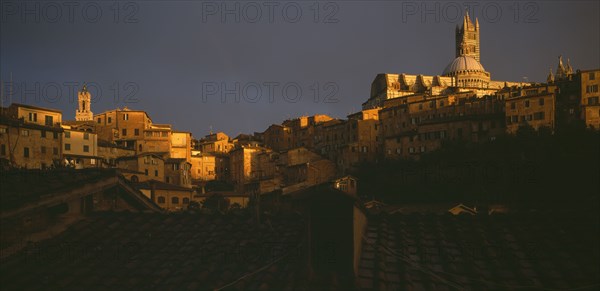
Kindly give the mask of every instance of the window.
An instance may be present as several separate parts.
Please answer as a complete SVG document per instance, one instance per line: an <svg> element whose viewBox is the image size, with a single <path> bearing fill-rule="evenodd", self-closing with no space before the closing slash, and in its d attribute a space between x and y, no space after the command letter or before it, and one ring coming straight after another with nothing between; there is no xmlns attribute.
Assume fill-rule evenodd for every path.
<svg viewBox="0 0 600 291"><path fill-rule="evenodd" d="M7 128L0 128L0 134L6 133L7 132Z"/></svg>
<svg viewBox="0 0 600 291"><path fill-rule="evenodd" d="M128 114L126 113L127 114L123 114L123 120L128 120Z"/></svg>
<svg viewBox="0 0 600 291"><path fill-rule="evenodd" d="M59 148L55 147L53 149L53 155L58 155L58 149Z"/></svg>
<svg viewBox="0 0 600 291"><path fill-rule="evenodd" d="M29 113L28 120L31 122L37 122L37 113Z"/></svg>
<svg viewBox="0 0 600 291"><path fill-rule="evenodd" d="M589 80L595 80L595 74L594 72L590 72L588 76Z"/></svg>
<svg viewBox="0 0 600 291"><path fill-rule="evenodd" d="M530 102L531 101L527 100L525 102L525 106L527 109L530 105Z"/></svg>
<svg viewBox="0 0 600 291"><path fill-rule="evenodd" d="M127 129L122 129L122 135L125 136L127 135Z"/></svg>
<svg viewBox="0 0 600 291"><path fill-rule="evenodd" d="M172 197L171 201L173 205L174 204L179 204L179 198L177 197Z"/></svg>
<svg viewBox="0 0 600 291"><path fill-rule="evenodd" d="M189 198L183 198L183 204L189 204Z"/></svg>
<svg viewBox="0 0 600 291"><path fill-rule="evenodd" d="M0 155L5 156L6 154L6 145L2 144L1 146L0 144Z"/></svg>
<svg viewBox="0 0 600 291"><path fill-rule="evenodd" d="M24 147L23 151L23 155L25 158L29 158L29 149L28 147Z"/></svg>
<svg viewBox="0 0 600 291"><path fill-rule="evenodd" d="M83 151L85 152L89 152L89 146L88 145L84 145L83 147Z"/></svg>
<svg viewBox="0 0 600 291"><path fill-rule="evenodd" d="M139 136L139 129L135 128L137 129L134 129L134 134L135 136Z"/></svg>
<svg viewBox="0 0 600 291"><path fill-rule="evenodd" d="M171 183L171 181L170 177L166 177L166 181L167 183Z"/></svg>
<svg viewBox="0 0 600 291"><path fill-rule="evenodd" d="M29 136L29 130L22 130L21 133L22 136Z"/></svg>
<svg viewBox="0 0 600 291"><path fill-rule="evenodd" d="M53 132L53 139L58 139L58 132Z"/></svg>
<svg viewBox="0 0 600 291"><path fill-rule="evenodd" d="M89 140L89 133L84 133L84 137L83 135L84 139L85 140Z"/></svg>
<svg viewBox="0 0 600 291"><path fill-rule="evenodd" d="M70 132L66 131L65 132L65 138L70 138L71 135Z"/></svg>
<svg viewBox="0 0 600 291"><path fill-rule="evenodd" d="M545 117L545 113L543 112L538 112L534 113L534 119L537 120L543 120Z"/></svg>
<svg viewBox="0 0 600 291"><path fill-rule="evenodd" d="M101 118L98 118L97 121L98 124L101 124Z"/></svg>
<svg viewBox="0 0 600 291"><path fill-rule="evenodd" d="M425 146L421 146L420 148L420 152L425 152L426 151L426 147Z"/></svg>
<svg viewBox="0 0 600 291"><path fill-rule="evenodd" d="M159 196L158 199L158 203L160 204L164 204L165 202L165 197L161 196Z"/></svg>
<svg viewBox="0 0 600 291"><path fill-rule="evenodd" d="M158 170L154 170L154 174L157 178L158 176Z"/></svg>
<svg viewBox="0 0 600 291"><path fill-rule="evenodd" d="M44 138L46 137L46 132L47 131L43 130L41 132L41 137Z"/></svg>
<svg viewBox="0 0 600 291"><path fill-rule="evenodd" d="M66 143L65 145L65 149L66 151L70 151L71 149L71 144Z"/></svg>
<svg viewBox="0 0 600 291"><path fill-rule="evenodd" d="M108 124L112 123L112 117L108 117L107 119L107 123L110 123Z"/></svg>
<svg viewBox="0 0 600 291"><path fill-rule="evenodd" d="M542 106L546 103L545 102L544 98L540 98L539 101L539 105Z"/></svg>
<svg viewBox="0 0 600 291"><path fill-rule="evenodd" d="M47 147L43 146L41 148L41 153L44 154L46 153L46 148Z"/></svg>
<svg viewBox="0 0 600 291"><path fill-rule="evenodd" d="M512 115L512 122L514 123L518 123L518 115L514 115L513 117Z"/></svg>
<svg viewBox="0 0 600 291"><path fill-rule="evenodd" d="M599 97L591 97L586 101L588 101L588 105L595 105L599 104Z"/></svg>
<svg viewBox="0 0 600 291"><path fill-rule="evenodd" d="M148 169L145 169L145 175L148 176L149 174L149 173Z"/></svg>
<svg viewBox="0 0 600 291"><path fill-rule="evenodd" d="M414 147L409 147L409 153L414 153Z"/></svg>
<svg viewBox="0 0 600 291"><path fill-rule="evenodd" d="M45 125L49 126L53 126L53 117L51 116L45 116Z"/></svg>
<svg viewBox="0 0 600 291"><path fill-rule="evenodd" d="M597 93L598 91L598 85L588 85L590 86L586 86L586 93Z"/></svg>
<svg viewBox="0 0 600 291"><path fill-rule="evenodd" d="M515 102L511 102L510 104L510 108L512 109L516 109L516 103Z"/></svg>

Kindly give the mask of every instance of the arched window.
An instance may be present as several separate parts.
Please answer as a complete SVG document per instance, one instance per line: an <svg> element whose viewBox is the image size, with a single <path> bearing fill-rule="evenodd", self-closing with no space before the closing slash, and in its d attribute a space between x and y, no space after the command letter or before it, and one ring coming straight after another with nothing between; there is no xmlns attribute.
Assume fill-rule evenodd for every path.
<svg viewBox="0 0 600 291"><path fill-rule="evenodd" d="M135 175L132 175L134 176L131 176L131 181L134 182L139 182L139 178Z"/></svg>
<svg viewBox="0 0 600 291"><path fill-rule="evenodd" d="M139 152L143 151L142 150L142 146L140 143L139 148Z"/></svg>
<svg viewBox="0 0 600 291"><path fill-rule="evenodd" d="M179 198L177 197L172 197L172 204L179 204Z"/></svg>
<svg viewBox="0 0 600 291"><path fill-rule="evenodd" d="M183 198L183 204L189 204L189 198Z"/></svg>
<svg viewBox="0 0 600 291"><path fill-rule="evenodd" d="M160 204L164 204L165 202L165 197L161 196L159 196L158 199L158 203Z"/></svg>

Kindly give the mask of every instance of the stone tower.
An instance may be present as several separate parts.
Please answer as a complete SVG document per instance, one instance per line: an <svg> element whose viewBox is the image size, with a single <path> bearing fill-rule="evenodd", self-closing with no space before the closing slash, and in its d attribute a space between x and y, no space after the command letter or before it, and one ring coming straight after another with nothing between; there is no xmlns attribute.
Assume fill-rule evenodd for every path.
<svg viewBox="0 0 600 291"><path fill-rule="evenodd" d="M467 10L466 10L463 20L462 28L457 25L456 30L456 57L463 56L469 56L474 58L480 63L480 33L478 19L475 20L475 24L472 23Z"/></svg>
<svg viewBox="0 0 600 291"><path fill-rule="evenodd" d="M78 107L75 117L76 121L93 121L93 114L91 110L91 96L88 90L86 85L84 84L82 89L78 93Z"/></svg>

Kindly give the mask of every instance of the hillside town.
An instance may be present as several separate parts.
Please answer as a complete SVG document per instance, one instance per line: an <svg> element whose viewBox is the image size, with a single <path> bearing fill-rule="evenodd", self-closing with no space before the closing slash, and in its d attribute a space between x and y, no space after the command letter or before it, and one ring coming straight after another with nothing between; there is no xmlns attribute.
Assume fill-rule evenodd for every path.
<svg viewBox="0 0 600 291"><path fill-rule="evenodd" d="M550 70L546 83L530 83L493 80L480 62L479 22L473 23L467 13L461 26L456 29L456 58L449 63L441 75L432 76L401 74L378 74L371 84L371 95L362 105L363 109L342 119L325 115L303 116L272 125L263 131L231 137L221 131L202 137L194 137L190 132L173 128L168 124L153 123L150 113L125 107L96 114L92 112L92 97L85 85L79 90L75 120L63 120L61 112L54 109L14 103L1 109L0 134L0 159L3 168L42 169L68 167L76 169L93 168L115 168L137 188L163 208L174 211L186 209L192 201L201 202L214 191L227 196L233 206L246 207L249 197L279 191L286 193L344 177L352 173L354 167L362 163L394 159L418 159L422 155L439 149L445 141L459 140L476 143L491 141L502 135L514 135L520 127L529 126L536 130L554 131L566 124L580 121L590 128L600 129L600 113L599 90L600 70L575 70L560 56L555 70ZM214 189L215 180L220 186Z"/></svg>
<svg viewBox="0 0 600 291"><path fill-rule="evenodd" d="M540 212L490 218L494 212L504 213L502 207L485 211L462 203L442 211L445 215L405 214L399 207L380 216L372 215L385 204L360 192L357 170L363 165L394 161L419 161L450 143L488 144L526 129L553 135L577 123L594 132L600 129L600 69L574 68L560 55L543 83L495 80L480 62L480 26L467 15L456 29L456 55L438 75L414 75L403 73L376 74L361 110L342 118L320 114L289 119L270 125L264 131L230 136L221 131L198 137L185 129L153 121L153 113L126 107L94 114L91 93L85 85L79 88L74 120L64 120L62 111L18 102L0 108L0 166L2 177L2 285L9 289L204 289L269 290L293 289L488 290L598 287L598 238L589 238L598 228L591 212ZM582 221L576 228L568 223L572 221Z"/></svg>

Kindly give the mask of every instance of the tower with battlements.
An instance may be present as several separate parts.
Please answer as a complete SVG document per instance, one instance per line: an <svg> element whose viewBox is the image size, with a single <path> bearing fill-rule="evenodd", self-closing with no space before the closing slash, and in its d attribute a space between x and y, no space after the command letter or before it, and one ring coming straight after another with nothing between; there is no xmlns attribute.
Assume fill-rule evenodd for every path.
<svg viewBox="0 0 600 291"><path fill-rule="evenodd" d="M91 95L87 89L87 85L83 85L83 88L78 93L78 107L75 117L76 121L93 121L93 114L91 110Z"/></svg>

